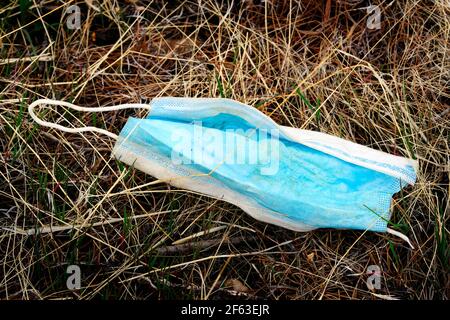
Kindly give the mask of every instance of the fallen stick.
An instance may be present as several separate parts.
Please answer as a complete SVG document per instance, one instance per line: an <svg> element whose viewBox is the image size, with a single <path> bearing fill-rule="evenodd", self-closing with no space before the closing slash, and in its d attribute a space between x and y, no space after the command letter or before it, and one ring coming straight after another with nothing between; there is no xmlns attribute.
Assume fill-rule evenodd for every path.
<svg viewBox="0 0 450 320"><path fill-rule="evenodd" d="M120 222L124 221L123 217L119 218L112 218L104 221L100 221L92 224L78 225L53 226L47 226L36 229L32 228L25 230L18 228L12 228L2 227L3 230L9 231L15 233L26 235L43 234L56 232L74 229L80 229L88 227L94 227L102 225ZM129 219L135 220L141 218L149 217L170 212L174 212L174 210L170 210L168 211L164 211L152 213L137 215L129 217Z"/></svg>
<svg viewBox="0 0 450 320"><path fill-rule="evenodd" d="M236 237L229 239L224 240L219 238L220 239L205 240L175 245L171 245L162 247L155 249L155 252L159 255L176 254L188 252L192 251L196 249L199 250L204 249L215 246L221 243L231 245L229 244L236 245L245 241L255 241L256 237L252 236L248 237L240 236L241 237Z"/></svg>

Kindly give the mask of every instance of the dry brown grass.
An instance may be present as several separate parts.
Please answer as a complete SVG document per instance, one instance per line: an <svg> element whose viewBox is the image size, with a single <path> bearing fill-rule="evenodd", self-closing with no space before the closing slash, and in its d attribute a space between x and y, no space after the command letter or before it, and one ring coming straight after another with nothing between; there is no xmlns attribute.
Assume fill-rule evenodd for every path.
<svg viewBox="0 0 450 320"><path fill-rule="evenodd" d="M45 1L19 1L12 1L0 7L0 86L0 296L5 299L78 298L163 298L230 299L235 297L281 299L374 299L395 297L405 299L447 299L449 295L449 157L450 1L374 1L382 8L381 30L366 29L366 1L269 1L265 2L235 1L233 6L219 5L220 1L180 1L170 6L163 1ZM230 204L174 188L110 159L113 140L93 134L67 134L38 126L27 116L26 105L40 97L61 99L89 107L147 101L156 96L227 97L255 106L281 124L333 134L393 154L418 158L420 165L417 184L395 196L393 222L410 237L416 248L412 250L402 241L386 234L354 231L320 230L302 234L257 222ZM62 108L41 114L47 119L62 124L101 126L117 134L129 115L143 116L145 111L120 111L98 115L66 112ZM78 263L82 271L82 289L71 291L65 287L66 266ZM81 30L67 30L63 12L71 4L78 4L82 12ZM368 265L379 265L382 272L381 290L370 291L366 285ZM73 226L77 228L36 234L18 232L48 226ZM215 233L205 231L222 226ZM299 96L299 90L310 103Z"/></svg>

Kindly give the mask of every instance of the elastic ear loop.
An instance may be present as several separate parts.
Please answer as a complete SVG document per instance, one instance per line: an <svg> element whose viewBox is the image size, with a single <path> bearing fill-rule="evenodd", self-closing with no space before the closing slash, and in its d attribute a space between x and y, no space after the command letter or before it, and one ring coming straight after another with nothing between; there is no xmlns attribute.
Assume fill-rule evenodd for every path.
<svg viewBox="0 0 450 320"><path fill-rule="evenodd" d="M81 107L68 102L49 99L38 99L29 105L28 110L34 121L43 126L57 129L68 133L95 132L104 134L116 140L118 139L118 135L115 134L100 128L90 126L78 128L69 128L55 123L44 121L38 118L34 111L34 108L39 105L43 104L63 106L79 111L90 112L100 112L113 111L125 109L142 109L151 110L151 106L147 104L123 104L115 106L103 107ZM407 236L393 229L387 228L386 232L402 239L408 243L413 250L414 247Z"/></svg>
<svg viewBox="0 0 450 320"><path fill-rule="evenodd" d="M78 128L69 128L55 123L44 121L38 118L34 111L34 108L39 105L43 104L60 106L64 106L78 111L89 112L100 112L113 111L125 109L144 109L151 110L151 106L147 104L122 104L114 106L100 107L84 107L78 106L68 102L49 99L38 99L29 105L28 108L29 113L33 120L37 122L39 125L56 129L66 132L70 133L91 132L95 132L103 134L108 136L116 140L118 139L118 135L103 129L91 126L89 126Z"/></svg>
<svg viewBox="0 0 450 320"><path fill-rule="evenodd" d="M407 236L403 234L398 231L394 230L390 228L387 228L387 233L391 234L398 237L407 242L412 249L416 249L414 247Z"/></svg>

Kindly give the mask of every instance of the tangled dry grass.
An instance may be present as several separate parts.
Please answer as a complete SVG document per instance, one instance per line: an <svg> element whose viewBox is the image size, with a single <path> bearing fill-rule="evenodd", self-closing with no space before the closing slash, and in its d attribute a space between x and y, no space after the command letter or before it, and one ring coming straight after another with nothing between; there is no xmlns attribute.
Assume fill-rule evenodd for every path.
<svg viewBox="0 0 450 320"><path fill-rule="evenodd" d="M134 0L76 1L23 1L4 1L0 7L0 152L0 296L5 299L51 299L55 298L110 299L184 298L207 299L393 299L447 299L449 295L449 156L450 4L448 0L426 1L373 1L381 10L381 29L367 29L368 1L348 0L235 1L231 3L215 0L174 2ZM321 230L305 233L296 233L258 222L232 205L172 187L109 158L114 140L91 133L69 134L38 126L29 118L25 107L32 101L44 97L71 101L84 106L103 106L131 102L145 102L156 96L229 97L254 106L281 124L329 133L383 151L420 160L417 185L405 189L394 198L392 226L408 235L415 245L414 251L397 238L382 233L336 230ZM40 116L63 125L95 125L117 133L130 115L143 116L145 111L121 111L98 114L71 112L62 108L41 109ZM66 266L79 264L82 274L82 289L69 291L66 286ZM81 29L68 29L66 9L75 3L81 9ZM381 289L369 290L366 284L370 264L381 268Z"/></svg>

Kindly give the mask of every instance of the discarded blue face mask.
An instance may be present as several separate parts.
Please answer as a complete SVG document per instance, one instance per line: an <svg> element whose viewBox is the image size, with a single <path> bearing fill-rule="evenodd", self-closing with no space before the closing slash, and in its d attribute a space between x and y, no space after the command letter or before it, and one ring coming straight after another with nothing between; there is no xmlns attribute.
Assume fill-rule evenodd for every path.
<svg viewBox="0 0 450 320"><path fill-rule="evenodd" d="M117 140L112 153L115 158L174 186L206 195L232 203L256 219L296 231L307 231L319 228L357 229L385 232L389 221L392 196L408 184L413 185L416 179L417 161L392 155L323 133L281 126L253 107L228 99L202 98L166 98L154 98L149 105L125 105L102 108L83 108L57 101L39 100L30 105L29 112L41 124L71 132L94 131L105 133ZM118 136L97 128L69 129L37 119L32 109L40 103L65 105L78 110L99 111L144 107L151 110L145 119L130 117Z"/></svg>

